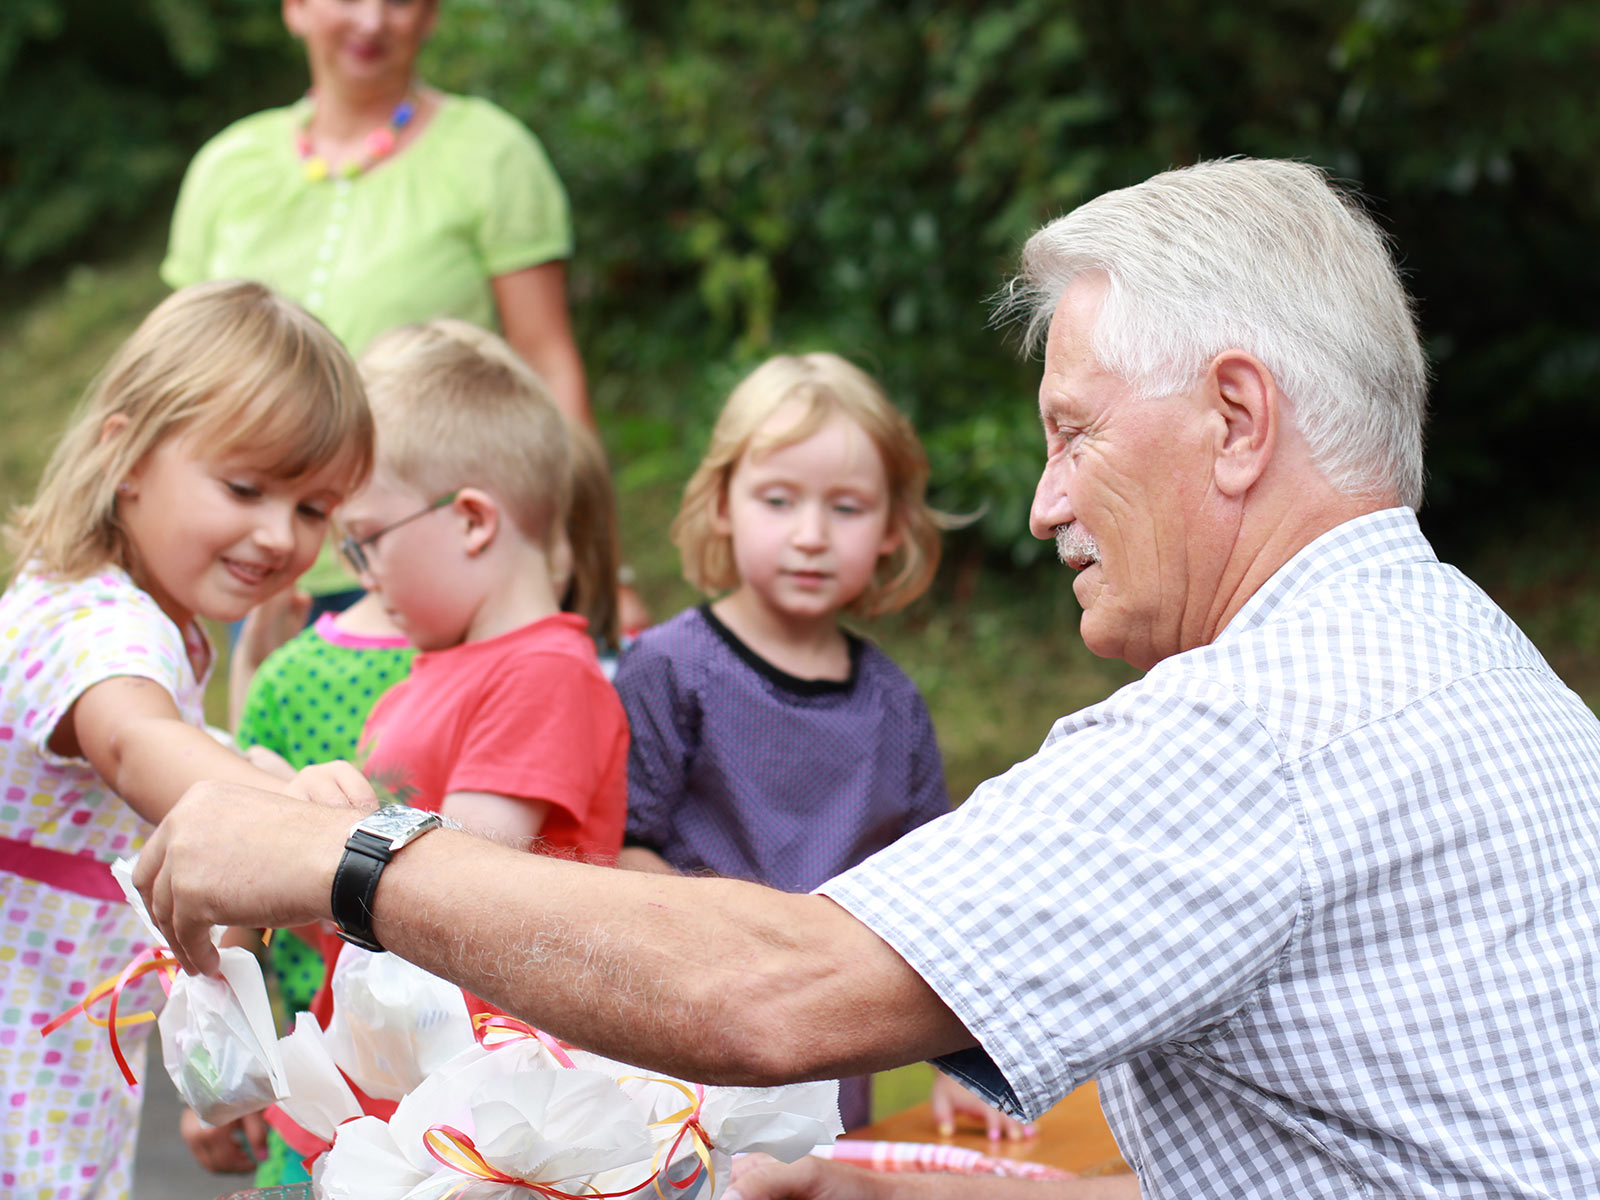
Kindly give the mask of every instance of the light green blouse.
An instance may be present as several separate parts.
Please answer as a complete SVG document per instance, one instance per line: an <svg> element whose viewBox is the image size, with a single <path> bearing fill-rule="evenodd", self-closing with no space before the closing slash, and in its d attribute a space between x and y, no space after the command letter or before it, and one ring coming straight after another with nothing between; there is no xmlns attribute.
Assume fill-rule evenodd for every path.
<svg viewBox="0 0 1600 1200"><path fill-rule="evenodd" d="M308 307L358 356L373 337L395 326L449 315L498 329L491 279L572 253L568 199L538 139L510 115L480 98L447 96L414 143L353 179L307 180L295 148L296 134L308 101L246 117L213 138L193 159L180 192L161 278L175 288L204 280L241 277L260 280Z"/></svg>

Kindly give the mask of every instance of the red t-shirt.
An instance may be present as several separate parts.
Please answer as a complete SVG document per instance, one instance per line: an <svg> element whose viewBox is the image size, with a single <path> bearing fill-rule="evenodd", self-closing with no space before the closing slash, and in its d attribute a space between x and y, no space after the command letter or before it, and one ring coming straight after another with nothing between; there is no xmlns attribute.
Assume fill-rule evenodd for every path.
<svg viewBox="0 0 1600 1200"><path fill-rule="evenodd" d="M438 811L446 795L459 791L479 791L548 802L539 851L611 864L620 848L626 812L628 729L621 702L601 671L583 618L563 612L494 638L416 656L409 677L386 693L370 713L362 737L362 769L384 794L426 811Z"/></svg>

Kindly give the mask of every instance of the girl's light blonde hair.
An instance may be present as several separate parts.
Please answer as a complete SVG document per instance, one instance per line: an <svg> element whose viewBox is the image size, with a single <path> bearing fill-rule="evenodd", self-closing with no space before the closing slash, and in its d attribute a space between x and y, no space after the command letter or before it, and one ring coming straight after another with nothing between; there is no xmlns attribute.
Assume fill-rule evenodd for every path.
<svg viewBox="0 0 1600 1200"><path fill-rule="evenodd" d="M292 479L337 464L348 469L347 492L363 484L372 466L372 421L355 364L333 334L304 309L258 283L233 280L197 284L173 293L148 315L95 380L48 463L32 504L15 508L4 532L15 565L62 578L79 578L109 564L136 571L135 550L119 522L116 509L117 485L159 444L177 433L196 438L210 455L250 452L273 478Z"/></svg>
<svg viewBox="0 0 1600 1200"><path fill-rule="evenodd" d="M361 367L378 425L378 461L383 472L431 497L470 485L489 492L524 536L546 549L559 590L568 578L566 524L572 503L573 453L566 421L540 377L496 334L451 317L393 329L374 340L362 357Z"/></svg>
<svg viewBox="0 0 1600 1200"><path fill-rule="evenodd" d="M925 494L929 471L926 454L910 422L892 404L870 376L837 354L817 352L773 357L757 368L734 389L716 422L706 454L688 484L670 535L680 552L685 580L707 595L733 590L740 583L729 535L716 532L714 521L726 502L729 480L746 454L762 454L805 440L839 412L850 418L868 435L884 463L889 495L889 529L901 535L896 549L881 557L870 585L845 611L868 617L899 610L925 592L936 572L941 552L940 531L954 522L928 505ZM763 425L789 401L804 406L798 421L780 432L762 434Z"/></svg>

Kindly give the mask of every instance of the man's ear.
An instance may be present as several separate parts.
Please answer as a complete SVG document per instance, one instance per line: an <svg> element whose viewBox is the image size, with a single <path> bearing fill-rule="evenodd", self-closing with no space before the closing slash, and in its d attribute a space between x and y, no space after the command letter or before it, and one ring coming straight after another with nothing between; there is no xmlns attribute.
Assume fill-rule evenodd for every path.
<svg viewBox="0 0 1600 1200"><path fill-rule="evenodd" d="M1286 420L1285 400L1268 368L1254 356L1235 348L1214 357L1206 379L1209 395L1222 429L1214 466L1215 483L1222 494L1234 497L1242 496L1261 478L1276 451L1281 421Z"/></svg>
<svg viewBox="0 0 1600 1200"><path fill-rule="evenodd" d="M462 488L451 505L452 513L463 522L464 548L469 556L476 557L493 544L502 518L498 504L490 494L478 488Z"/></svg>

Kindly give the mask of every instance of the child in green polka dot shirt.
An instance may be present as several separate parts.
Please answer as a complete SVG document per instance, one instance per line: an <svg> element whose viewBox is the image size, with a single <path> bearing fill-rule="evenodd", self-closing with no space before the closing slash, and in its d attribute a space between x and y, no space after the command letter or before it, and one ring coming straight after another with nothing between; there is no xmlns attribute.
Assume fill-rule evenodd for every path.
<svg viewBox="0 0 1600 1200"><path fill-rule="evenodd" d="M384 692L407 675L415 651L386 617L379 602L370 594L342 613L326 615L268 656L252 678L237 725L237 741L241 748L259 747L273 752L295 768L314 763L356 759L358 742L367 714ZM287 1017L306 1008L322 983L323 964L312 938L284 929L274 934L267 950ZM297 1156L274 1131L268 1131L268 1155L257 1170L257 1187L309 1180Z"/></svg>

